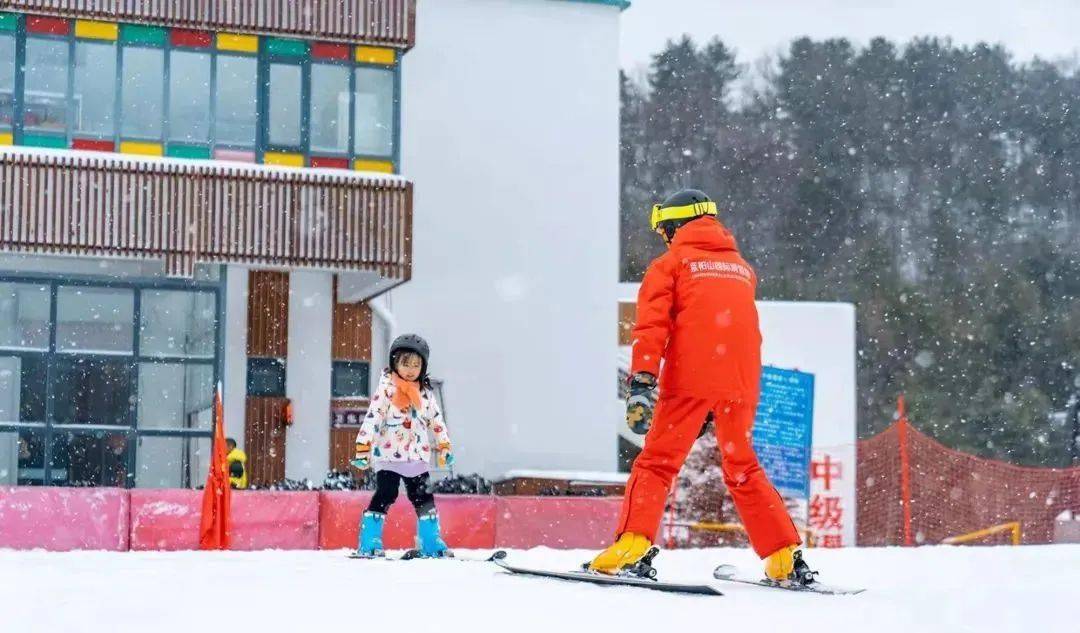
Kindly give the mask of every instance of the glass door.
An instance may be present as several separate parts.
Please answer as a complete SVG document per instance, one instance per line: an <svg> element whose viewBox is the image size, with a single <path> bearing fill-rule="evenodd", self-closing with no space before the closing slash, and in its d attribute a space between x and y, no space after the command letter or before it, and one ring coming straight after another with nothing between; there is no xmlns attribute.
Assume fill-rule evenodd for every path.
<svg viewBox="0 0 1080 633"><path fill-rule="evenodd" d="M212 394L219 375L219 287L206 285L117 283L61 280L0 280L0 485L24 485L192 487L206 475L212 427Z"/></svg>

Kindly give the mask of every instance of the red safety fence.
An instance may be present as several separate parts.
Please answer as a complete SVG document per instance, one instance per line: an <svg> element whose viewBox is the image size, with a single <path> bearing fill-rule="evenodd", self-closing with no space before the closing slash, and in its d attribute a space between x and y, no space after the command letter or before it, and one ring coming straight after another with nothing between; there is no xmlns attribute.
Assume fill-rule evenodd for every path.
<svg viewBox="0 0 1080 633"><path fill-rule="evenodd" d="M202 491L179 489L123 490L119 489L0 487L0 549L93 550L150 550L169 551L198 549ZM436 495L443 536L451 548L478 549L505 547L601 548L612 541L621 500L612 498L502 497L487 495ZM230 527L231 550L283 549L287 550L356 548L361 516L371 499L372 492L310 492L240 491L233 493ZM414 547L417 518L409 502L401 497L389 510L383 540L389 550Z"/></svg>
<svg viewBox="0 0 1080 633"><path fill-rule="evenodd" d="M1024 467L972 455L949 449L916 429L901 415L900 420L878 435L859 442L857 448L857 543L861 546L910 545L939 543L945 539L1015 521L1021 524L1022 543L1049 543L1053 541L1055 518L1065 510L1080 511L1080 467L1061 469ZM1002 534L998 540L989 542L1008 542L1008 535Z"/></svg>

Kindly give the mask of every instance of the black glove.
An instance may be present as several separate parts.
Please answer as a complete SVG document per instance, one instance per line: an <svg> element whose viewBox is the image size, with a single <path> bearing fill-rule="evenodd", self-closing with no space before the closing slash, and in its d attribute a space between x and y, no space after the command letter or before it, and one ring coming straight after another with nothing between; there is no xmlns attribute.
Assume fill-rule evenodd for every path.
<svg viewBox="0 0 1080 633"><path fill-rule="evenodd" d="M629 394L626 404L626 421L628 426L633 433L640 435L646 434L651 426L654 407L654 394L656 387L656 380L654 376L647 373L639 372L631 377L629 385Z"/></svg>

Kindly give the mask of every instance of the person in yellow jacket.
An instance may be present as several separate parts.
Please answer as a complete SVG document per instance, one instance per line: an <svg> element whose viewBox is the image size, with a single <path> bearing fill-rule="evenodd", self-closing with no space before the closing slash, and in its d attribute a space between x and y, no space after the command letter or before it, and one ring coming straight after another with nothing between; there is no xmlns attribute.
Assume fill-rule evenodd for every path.
<svg viewBox="0 0 1080 633"><path fill-rule="evenodd" d="M235 489L246 489L248 485L248 479L246 467L247 457L244 451L238 448L236 441L232 438L226 438L226 446L228 450L226 457L229 466L230 486Z"/></svg>

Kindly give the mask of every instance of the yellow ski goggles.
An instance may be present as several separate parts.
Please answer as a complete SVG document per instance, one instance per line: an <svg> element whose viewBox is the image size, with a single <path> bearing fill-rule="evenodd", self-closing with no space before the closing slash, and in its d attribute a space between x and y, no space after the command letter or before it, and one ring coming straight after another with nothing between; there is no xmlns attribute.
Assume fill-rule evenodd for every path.
<svg viewBox="0 0 1080 633"><path fill-rule="evenodd" d="M716 216L718 214L716 204L711 201L672 207L664 207L660 204L653 204L651 218L651 226L653 231L657 230L660 223L664 221L673 220L688 219L708 215Z"/></svg>

